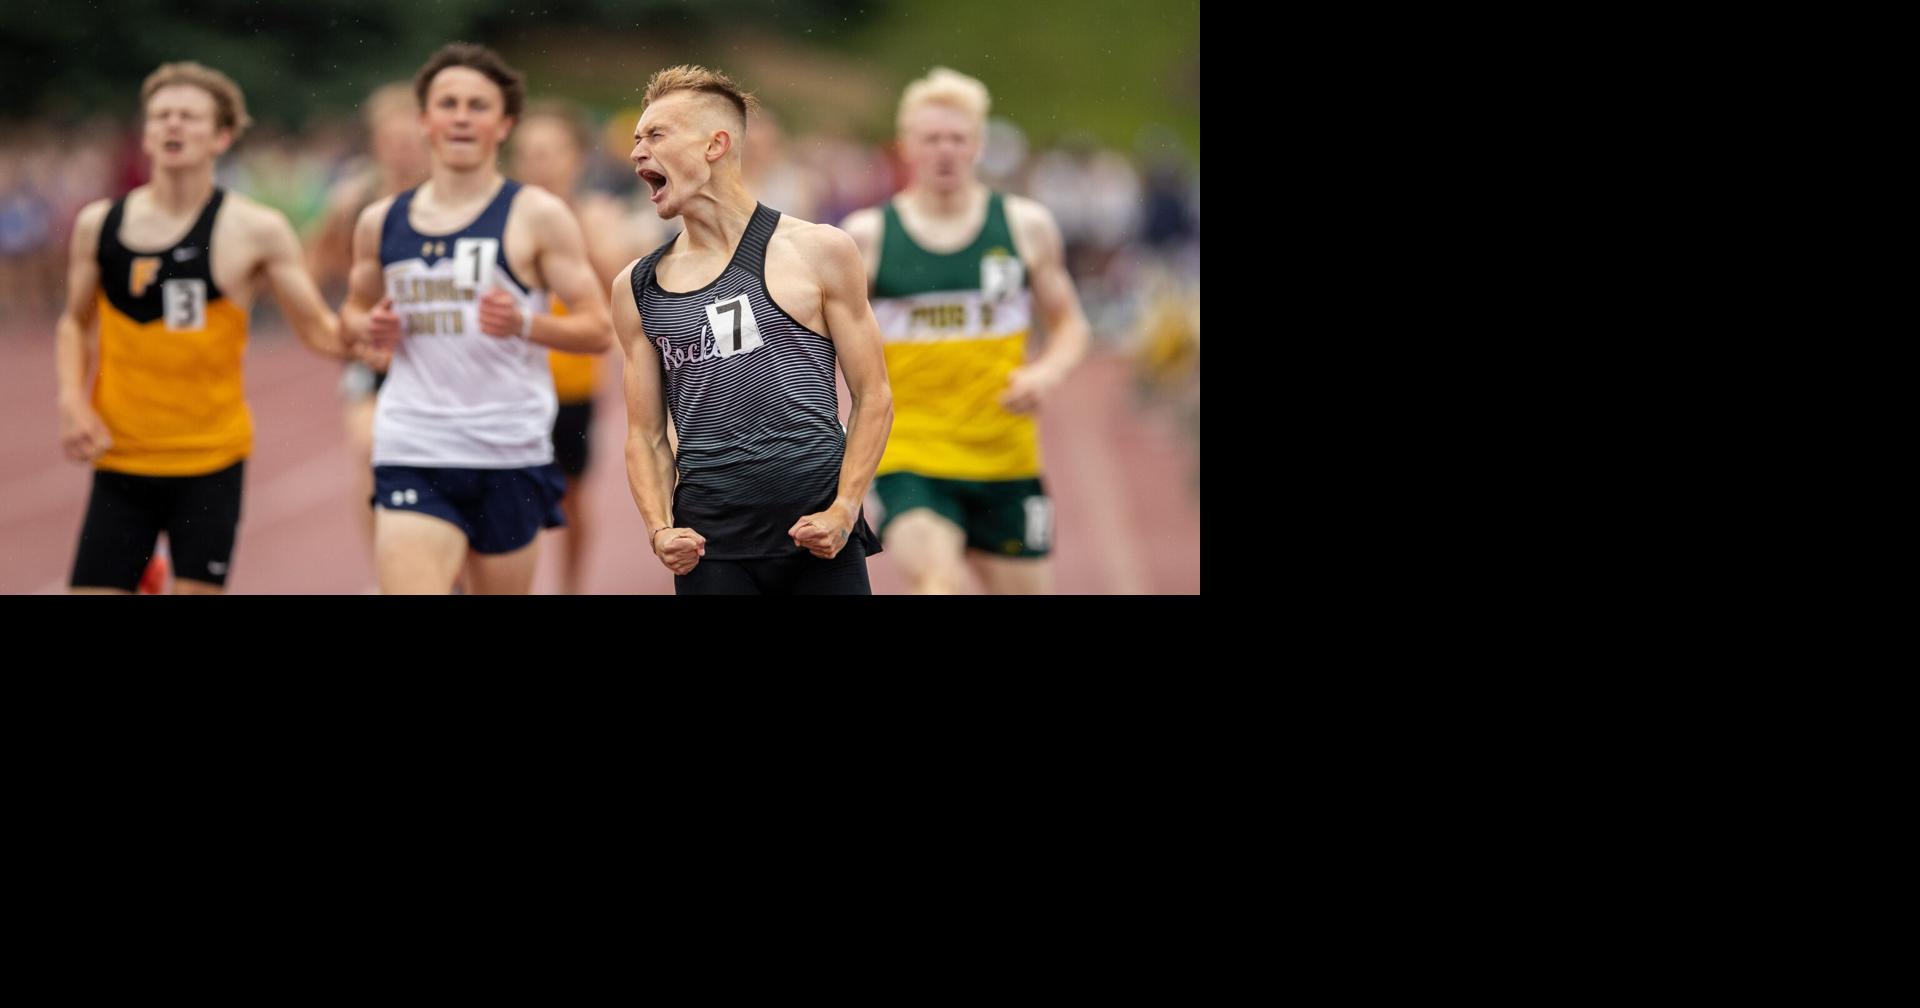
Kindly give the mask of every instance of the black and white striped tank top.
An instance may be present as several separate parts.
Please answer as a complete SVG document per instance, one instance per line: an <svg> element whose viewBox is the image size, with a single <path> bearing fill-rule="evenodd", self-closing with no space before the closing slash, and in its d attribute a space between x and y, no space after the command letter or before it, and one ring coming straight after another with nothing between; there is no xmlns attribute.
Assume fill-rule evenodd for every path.
<svg viewBox="0 0 1920 1008"><path fill-rule="evenodd" d="M800 517L828 508L836 495L847 436L838 419L834 343L791 318L770 296L765 281L766 247L782 215L758 203L731 261L713 282L693 292L669 292L655 282L655 265L677 236L639 262L632 272L632 289L646 335L660 356L667 402L679 439L673 521L706 537L706 559L745 559L789 556L801 551L786 533ZM873 554L879 545L861 515L853 531Z"/></svg>

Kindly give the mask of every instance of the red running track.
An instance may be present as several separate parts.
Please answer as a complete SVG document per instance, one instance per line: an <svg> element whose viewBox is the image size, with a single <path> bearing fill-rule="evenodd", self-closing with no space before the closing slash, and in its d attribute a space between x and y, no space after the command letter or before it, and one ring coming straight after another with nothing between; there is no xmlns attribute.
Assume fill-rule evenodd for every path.
<svg viewBox="0 0 1920 1008"><path fill-rule="evenodd" d="M1062 594L1198 594L1200 587L1197 451L1164 416L1139 404L1126 358L1096 355L1071 377L1042 412L1046 483L1057 508L1056 586ZM339 366L310 352L275 323L257 327L247 357L246 390L255 418L255 449L248 463L243 512L228 588L234 594L356 594L373 592L375 580L352 489L338 396ZM0 593L64 593L89 488L90 468L66 461L59 451L51 325L27 328L9 319L0 323L0 413L6 434L0 441ZM591 594L671 594L672 579L647 549L645 530L626 487L622 446L625 424L617 357L608 355L594 423L593 458L584 487L599 518L583 584ZM884 552L869 564L875 593L903 593L905 584ZM547 547L541 557L534 591L547 595L558 591L558 548Z"/></svg>

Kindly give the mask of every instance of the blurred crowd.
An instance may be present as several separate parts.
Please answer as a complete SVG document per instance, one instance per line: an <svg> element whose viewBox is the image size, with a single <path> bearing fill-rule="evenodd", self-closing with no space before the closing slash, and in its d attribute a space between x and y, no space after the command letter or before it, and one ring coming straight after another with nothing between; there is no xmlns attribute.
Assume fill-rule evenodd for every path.
<svg viewBox="0 0 1920 1008"><path fill-rule="evenodd" d="M1172 411L1198 437L1199 181L1193 154L1164 126L1143 128L1130 151L1114 150L1083 134L1070 134L1054 145L1035 149L1015 122L991 119L981 176L997 189L1028 195L1051 209L1061 227L1068 259L1099 351L1127 354L1138 364L1141 396ZM315 121L298 133L257 126L219 163L218 183L282 210L306 238L317 277L331 299L343 289L347 252L342 224L384 190L415 184L426 173L409 90L389 85L371 96L359 117ZM137 125L104 117L77 124L31 123L0 131L0 310L20 318L53 318L63 292L67 247L75 215L89 200L122 194L146 179ZM790 135L772 110L750 123L745 154L749 185L763 203L804 219L838 224L850 211L883 201L902 186L900 163L892 149L839 135ZM655 216L626 159L638 108L589 117L572 112L594 147L579 188L622 213L643 247L653 248L678 230Z"/></svg>

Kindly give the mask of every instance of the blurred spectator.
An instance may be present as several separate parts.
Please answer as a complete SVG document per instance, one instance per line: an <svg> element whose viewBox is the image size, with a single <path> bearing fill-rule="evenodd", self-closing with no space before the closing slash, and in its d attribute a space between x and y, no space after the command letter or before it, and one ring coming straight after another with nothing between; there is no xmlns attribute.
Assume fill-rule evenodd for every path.
<svg viewBox="0 0 1920 1008"><path fill-rule="evenodd" d="M362 107L367 139L365 153L352 156L337 167L324 212L308 226L309 265L322 289L334 301L343 296L351 257L350 241L353 227L363 209L379 199L414 187L425 181L428 174L428 150L420 131L418 103L410 82L392 82L376 89Z"/></svg>
<svg viewBox="0 0 1920 1008"><path fill-rule="evenodd" d="M1004 118L992 117L987 123L985 146L979 168L979 177L993 188L1001 190L1016 190L1020 187L1018 175L1028 160L1028 145L1024 132L1014 123Z"/></svg>
<svg viewBox="0 0 1920 1008"><path fill-rule="evenodd" d="M416 187L429 177L429 152L420 128L418 100L410 82L392 82L375 89L362 107L367 153L345 159L338 167L337 178L324 198L324 208L306 227L309 268L328 301L337 304L344 298L352 259L352 232L361 213L377 200ZM374 515L370 502L373 486L371 460L373 420L377 394L391 355L366 352L364 360L348 363L343 370L340 391L350 470L348 477L355 489L351 507L370 549L373 543Z"/></svg>
<svg viewBox="0 0 1920 1008"><path fill-rule="evenodd" d="M1135 314L1132 296L1138 257L1128 245L1137 238L1140 216L1141 185L1133 167L1122 155L1100 146L1086 133L1071 133L1060 147L1039 153L1029 173L1029 195L1055 210L1065 243L1069 271L1079 284L1085 309L1097 341L1112 345L1130 327Z"/></svg>
<svg viewBox="0 0 1920 1008"><path fill-rule="evenodd" d="M1142 237L1148 246L1159 251L1165 251L1196 239L1199 233L1197 207L1198 175L1190 170L1187 155L1171 131L1159 124L1152 124L1142 130L1136 142L1136 152L1145 182Z"/></svg>
<svg viewBox="0 0 1920 1008"><path fill-rule="evenodd" d="M0 302L42 315L52 305L55 285L48 269L52 210L46 198L33 184L27 157L10 150L0 150Z"/></svg>
<svg viewBox="0 0 1920 1008"><path fill-rule="evenodd" d="M508 176L526 184L542 187L568 203L581 226L591 270L603 288L629 263L653 250L642 246L629 222L629 207L611 194L582 188L581 184L597 138L589 122L569 104L549 101L528 105L510 141ZM592 464L594 419L604 353L572 353L548 349L548 360L559 407L552 430L554 460L566 477L566 492L561 502L566 525L539 533L546 544L559 539L562 594L583 593L588 545L594 539L599 519L580 485ZM564 315L569 309L557 295L551 302L553 314Z"/></svg>
<svg viewBox="0 0 1920 1008"><path fill-rule="evenodd" d="M836 132L801 140L791 146L799 163L821 186L816 222L836 222L855 210L884 201L894 193L902 180L891 147L880 149L851 140Z"/></svg>
<svg viewBox="0 0 1920 1008"><path fill-rule="evenodd" d="M782 213L813 222L821 222L816 215L818 204L818 177L795 161L786 148L784 131L776 115L762 104L749 117L742 157L744 180L759 202Z"/></svg>
<svg viewBox="0 0 1920 1008"><path fill-rule="evenodd" d="M1136 350L1166 282L1181 296L1197 296L1200 222L1198 170L1193 155L1165 124L1142 127L1127 157L1079 131L1050 144L1034 145L1020 123L998 116L988 120L978 176L996 188L1034 198L1054 211L1097 346ZM251 192L307 228L311 269L331 301L344 289L352 225L361 209L378 198L419 184L426 176L426 154L410 83L397 82L376 90L363 105L360 124L347 117L316 118L293 132L256 132L225 165L223 183ZM9 133L0 149L0 305L22 313L52 312L64 277L65 244L78 209L93 198L120 195L146 178L147 168L138 152L138 123L105 116L83 122L29 127ZM862 142L836 124L813 132L788 132L788 117L764 113L750 121L745 151L747 175L763 203L803 219L830 223L889 198L906 180L894 143ZM578 195L603 194L637 247L650 252L679 230L653 213L627 159L639 106L619 106L606 113L583 168ZM808 108L794 107L792 121L808 121Z"/></svg>

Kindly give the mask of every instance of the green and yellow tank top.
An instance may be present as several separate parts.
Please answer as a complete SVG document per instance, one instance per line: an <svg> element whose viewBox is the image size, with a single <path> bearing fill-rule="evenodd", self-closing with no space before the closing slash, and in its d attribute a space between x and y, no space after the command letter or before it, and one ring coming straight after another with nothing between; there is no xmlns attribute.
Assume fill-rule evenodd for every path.
<svg viewBox="0 0 1920 1008"><path fill-rule="evenodd" d="M909 237L891 200L884 207L885 229L871 303L881 330L894 404L894 423L877 475L905 471L944 479L993 480L1032 478L1041 472L1036 417L1010 412L999 404L1010 373L1025 363L1033 305L1025 268L1016 250L1001 193L991 193L985 224L970 246L950 254L928 253Z"/></svg>

